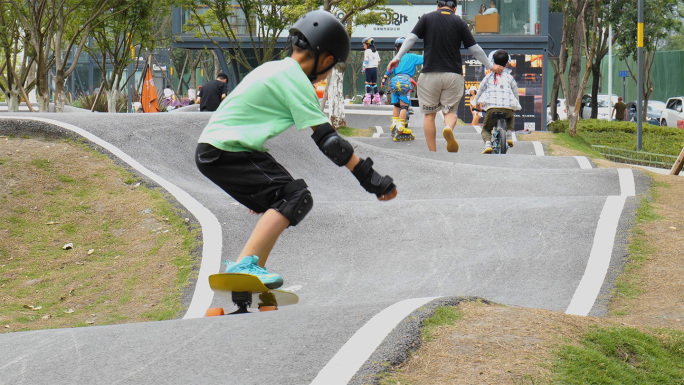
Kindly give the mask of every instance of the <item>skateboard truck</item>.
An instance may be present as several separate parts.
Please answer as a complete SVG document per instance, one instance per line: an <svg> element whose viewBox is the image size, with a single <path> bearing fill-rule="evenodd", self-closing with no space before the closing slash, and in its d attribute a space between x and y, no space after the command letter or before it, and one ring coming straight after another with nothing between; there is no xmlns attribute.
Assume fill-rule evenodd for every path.
<svg viewBox="0 0 684 385"><path fill-rule="evenodd" d="M239 310L229 314L237 314L248 313L248 308L252 302L252 296L250 292L232 292L232 300Z"/></svg>

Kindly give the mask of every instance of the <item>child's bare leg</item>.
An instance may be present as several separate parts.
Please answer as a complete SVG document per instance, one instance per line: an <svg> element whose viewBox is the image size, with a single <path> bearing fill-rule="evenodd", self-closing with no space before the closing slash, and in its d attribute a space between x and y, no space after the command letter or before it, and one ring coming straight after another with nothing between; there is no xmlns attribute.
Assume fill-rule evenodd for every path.
<svg viewBox="0 0 684 385"><path fill-rule="evenodd" d="M400 109L399 116L399 118L405 121L407 117L407 109ZM400 101L400 105L403 106L408 106L408 104L404 102ZM400 108L395 107L395 110Z"/></svg>
<svg viewBox="0 0 684 385"><path fill-rule="evenodd" d="M267 260L277 240L282 233L290 224L289 220L277 211L273 209L268 209L259 220L246 244L243 249L237 261L241 260L243 257L255 255L259 257L258 265L264 267Z"/></svg>
<svg viewBox="0 0 684 385"><path fill-rule="evenodd" d="M400 117L401 115L401 111L399 107L394 106L393 109L393 117Z"/></svg>
<svg viewBox="0 0 684 385"><path fill-rule="evenodd" d="M436 128L435 123L436 113L430 113L424 115L424 121L423 125L426 142L429 150L435 152L436 150Z"/></svg>

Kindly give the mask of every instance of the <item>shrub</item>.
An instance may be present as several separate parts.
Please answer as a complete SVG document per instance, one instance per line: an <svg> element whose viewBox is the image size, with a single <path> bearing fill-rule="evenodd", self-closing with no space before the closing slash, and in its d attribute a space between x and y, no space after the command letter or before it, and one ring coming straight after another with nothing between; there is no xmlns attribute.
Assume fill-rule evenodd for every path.
<svg viewBox="0 0 684 385"><path fill-rule="evenodd" d="M577 128L578 136L590 144L632 150L636 150L636 135L637 127L635 122L617 122L592 119L584 120L578 122ZM684 131L676 128L656 126L644 123L642 127L642 151L661 154L678 156L684 146ZM554 133L563 133L568 131L568 120L561 120L548 124L548 129Z"/></svg>
<svg viewBox="0 0 684 385"><path fill-rule="evenodd" d="M70 104L74 107L86 109L91 110L94 102L97 95L96 93L82 93ZM116 104L116 112L122 112L127 111L127 107L128 101L127 94L119 94ZM101 112L108 112L108 108L106 95L102 94L97 101L94 111Z"/></svg>

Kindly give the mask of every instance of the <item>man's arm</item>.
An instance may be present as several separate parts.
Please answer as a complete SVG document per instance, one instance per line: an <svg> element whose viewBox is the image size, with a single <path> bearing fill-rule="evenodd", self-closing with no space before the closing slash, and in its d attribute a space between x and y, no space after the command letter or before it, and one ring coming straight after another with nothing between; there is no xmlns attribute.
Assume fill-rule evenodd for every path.
<svg viewBox="0 0 684 385"><path fill-rule="evenodd" d="M503 71L504 67L490 62L487 56L479 45L478 43L474 45L467 48L475 57L479 61L485 66L485 68L489 69L499 74Z"/></svg>

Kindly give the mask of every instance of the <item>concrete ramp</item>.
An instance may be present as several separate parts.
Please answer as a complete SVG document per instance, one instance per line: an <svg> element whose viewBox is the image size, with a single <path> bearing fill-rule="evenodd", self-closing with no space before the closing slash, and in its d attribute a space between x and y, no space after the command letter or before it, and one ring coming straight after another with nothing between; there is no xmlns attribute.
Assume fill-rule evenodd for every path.
<svg viewBox="0 0 684 385"><path fill-rule="evenodd" d="M480 155L472 127L461 127L455 133L464 150L449 155L438 142L438 153L428 153L422 137L413 142L394 143L389 137L350 139L358 155L373 158L376 170L394 177L399 193L395 201L381 202L363 190L348 170L337 167L320 152L310 138L311 130L291 130L267 142L272 154L297 178L306 179L314 198L314 208L301 224L284 232L268 262L269 269L283 275L286 288L299 294L301 303L269 313L110 326L0 334L0 384L144 384L161 382L176 384L200 383L245 384L365 384L363 375L379 370L373 363L397 358L417 334L418 321L437 305L463 297L477 296L505 304L593 315L605 314L607 295L620 268L637 199L648 188L648 177L630 169L598 169L582 159L540 156L527 144L519 141L507 156ZM222 260L235 259L257 220L196 170L193 159L197 138L211 114L180 112L165 114L22 114L23 120L0 117L0 131L6 134L73 135L65 122L110 143L150 172L184 192L216 218L217 238L205 237L206 250L218 252ZM358 120L383 125L389 119L385 109L377 109L385 115L354 113ZM206 304L233 310L233 305L216 297ZM421 116L413 116L411 122L422 122ZM181 205L187 200L179 193ZM213 265L211 273L222 269Z"/></svg>

